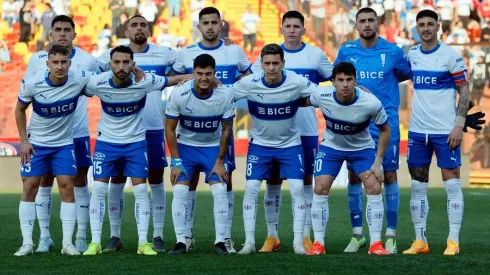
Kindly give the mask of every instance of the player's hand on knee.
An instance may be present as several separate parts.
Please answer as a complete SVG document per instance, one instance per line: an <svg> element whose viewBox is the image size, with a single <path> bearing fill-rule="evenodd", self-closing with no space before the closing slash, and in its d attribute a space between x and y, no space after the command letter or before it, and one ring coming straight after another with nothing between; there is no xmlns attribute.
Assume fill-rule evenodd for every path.
<svg viewBox="0 0 490 275"><path fill-rule="evenodd" d="M185 168L182 163L182 159L178 158L177 159L171 158L171 176L170 174L171 180L171 184L174 185L176 184L179 177L183 172L187 177L188 175L188 174Z"/></svg>
<svg viewBox="0 0 490 275"><path fill-rule="evenodd" d="M451 150L453 150L459 146L460 146L462 141L463 135L463 128L459 127L460 126L455 126L451 132L447 140L447 144L448 143Z"/></svg>
<svg viewBox="0 0 490 275"><path fill-rule="evenodd" d="M21 157L22 165L26 165L26 164L31 162L31 152L33 152L35 154L37 154L31 143L26 139L22 139L21 142Z"/></svg>
<svg viewBox="0 0 490 275"><path fill-rule="evenodd" d="M367 178L372 175L374 175L380 183L384 182L384 172L382 166L382 160L383 158L377 156L374 162L371 167L370 171L366 174L366 178Z"/></svg>
<svg viewBox="0 0 490 275"><path fill-rule="evenodd" d="M139 83L141 80L146 79L146 75L144 71L140 68L135 66L132 71L135 76L135 79L136 83Z"/></svg>
<svg viewBox="0 0 490 275"><path fill-rule="evenodd" d="M227 171L222 161L217 161L214 166L209 175L210 178L213 174L216 174L220 180L220 181L222 184L226 184L228 182L229 176Z"/></svg>
<svg viewBox="0 0 490 275"><path fill-rule="evenodd" d="M463 129L464 132L467 132L467 127L477 130L481 130L483 125L485 124L485 120L481 118L484 118L486 114L480 111L475 113L467 115L466 118L465 125Z"/></svg>

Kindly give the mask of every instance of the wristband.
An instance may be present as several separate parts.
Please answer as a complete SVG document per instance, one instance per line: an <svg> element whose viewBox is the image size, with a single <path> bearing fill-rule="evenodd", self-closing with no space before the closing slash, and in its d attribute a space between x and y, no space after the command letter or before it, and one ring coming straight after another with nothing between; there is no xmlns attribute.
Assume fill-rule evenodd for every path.
<svg viewBox="0 0 490 275"><path fill-rule="evenodd" d="M466 120L466 118L465 117L457 116L455 122L455 126L457 127L464 128Z"/></svg>
<svg viewBox="0 0 490 275"><path fill-rule="evenodd" d="M184 174L187 174L187 172L185 168L182 163L182 160L179 158L171 158L171 168L173 167L177 167L181 169Z"/></svg>

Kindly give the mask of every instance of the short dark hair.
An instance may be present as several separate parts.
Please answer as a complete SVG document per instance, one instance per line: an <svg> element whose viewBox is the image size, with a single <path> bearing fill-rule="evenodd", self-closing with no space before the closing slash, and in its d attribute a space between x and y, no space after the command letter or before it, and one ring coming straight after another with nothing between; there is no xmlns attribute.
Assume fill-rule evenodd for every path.
<svg viewBox="0 0 490 275"><path fill-rule="evenodd" d="M210 67L213 69L215 69L216 65L215 59L210 55L208 54L201 54L194 59L193 68L205 68Z"/></svg>
<svg viewBox="0 0 490 275"><path fill-rule="evenodd" d="M69 56L69 52L67 48L63 46L59 45L54 45L49 49L48 53L48 57L49 55L58 54Z"/></svg>
<svg viewBox="0 0 490 275"><path fill-rule="evenodd" d="M144 16L137 14L135 15L130 18L129 18L127 22L128 22L128 26L129 24L129 23L132 19L137 18L142 18L146 21L148 22L146 18Z"/></svg>
<svg viewBox="0 0 490 275"><path fill-rule="evenodd" d="M418 22L420 18L421 19L425 17L428 17L434 19L437 23L438 19L438 16L436 12L431 10L426 9L421 11L416 15L416 22Z"/></svg>
<svg viewBox="0 0 490 275"><path fill-rule="evenodd" d="M133 52L131 48L127 46L121 45L118 46L114 48L110 51L110 54L111 60L113 55L116 52L125 53L130 55L130 59L133 60Z"/></svg>
<svg viewBox="0 0 490 275"><path fill-rule="evenodd" d="M289 18L295 19L299 19L302 25L304 26L304 16L299 12L295 10L292 10L285 13L282 18L282 24L284 24L284 21Z"/></svg>
<svg viewBox="0 0 490 275"><path fill-rule="evenodd" d="M336 75L342 73L349 76L354 76L355 79L356 77L356 70L353 64L349 62L340 62L334 66L332 73L332 78L335 79Z"/></svg>
<svg viewBox="0 0 490 275"><path fill-rule="evenodd" d="M356 14L356 22L357 20L359 15L365 13L374 13L376 18L378 17L378 16L375 10L369 7L364 7L360 9L359 9L357 13Z"/></svg>
<svg viewBox="0 0 490 275"><path fill-rule="evenodd" d="M63 15L59 15L54 17L51 23L51 28L53 28L55 24L55 23L60 22L65 22L70 23L71 27L72 25L73 30L75 30L75 24L73 20L69 16Z"/></svg>
<svg viewBox="0 0 490 275"><path fill-rule="evenodd" d="M273 43L265 45L262 49L260 55L262 60L265 55L275 55L279 54L281 58L281 60L284 60L284 52L282 48L277 44L276 44Z"/></svg>
<svg viewBox="0 0 490 275"><path fill-rule="evenodd" d="M204 7L199 13L199 20L201 20L202 16L212 14L217 14L217 15L220 20L220 15L221 17L219 10L214 7Z"/></svg>

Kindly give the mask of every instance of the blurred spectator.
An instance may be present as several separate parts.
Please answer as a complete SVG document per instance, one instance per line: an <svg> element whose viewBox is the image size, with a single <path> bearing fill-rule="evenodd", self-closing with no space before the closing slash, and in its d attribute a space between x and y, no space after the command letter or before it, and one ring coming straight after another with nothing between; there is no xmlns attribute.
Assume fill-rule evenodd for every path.
<svg viewBox="0 0 490 275"><path fill-rule="evenodd" d="M383 3L383 7L385 11L385 15L384 22L382 22L386 25L388 24L393 20L391 19L394 13L395 5L395 1L393 0L384 0Z"/></svg>
<svg viewBox="0 0 490 275"><path fill-rule="evenodd" d="M485 17L486 27L482 29L481 38L481 42L490 42L490 17Z"/></svg>
<svg viewBox="0 0 490 275"><path fill-rule="evenodd" d="M446 43L449 44L454 44L452 43L459 44L463 44L471 42L467 32L467 31L463 26L464 22L460 21L458 21L453 28L452 32L450 34L447 38Z"/></svg>
<svg viewBox="0 0 490 275"><path fill-rule="evenodd" d="M20 3L15 1L16 0L8 0L3 3L2 8L2 18L7 22L10 29L12 29L13 22L14 23L19 21L19 19Z"/></svg>
<svg viewBox="0 0 490 275"><path fill-rule="evenodd" d="M181 5L181 1L179 0L168 0L168 21L166 22L170 23L171 18L176 17L180 19Z"/></svg>
<svg viewBox="0 0 490 275"><path fill-rule="evenodd" d="M8 63L11 61L10 52L8 48L7 44L3 39L1 40L0 41L0 63Z"/></svg>
<svg viewBox="0 0 490 275"><path fill-rule="evenodd" d="M381 0L372 0L371 8L376 11L378 18L378 19L383 25L385 16L385 11L383 5L383 1Z"/></svg>
<svg viewBox="0 0 490 275"><path fill-rule="evenodd" d="M442 21L442 27L441 25L443 32L451 33L451 25L453 18L453 10L454 6L453 5L453 1L449 0L438 0L437 5L438 9L437 10L440 15L440 17Z"/></svg>
<svg viewBox="0 0 490 275"><path fill-rule="evenodd" d="M71 5L70 0L51 0L50 3L50 4L52 7L54 12L58 15L68 15L70 6Z"/></svg>
<svg viewBox="0 0 490 275"><path fill-rule="evenodd" d="M337 12L332 18L332 22L334 26L334 31L336 39L337 47L340 47L348 38L347 36L353 31L352 26L348 17L347 13L345 12L343 7L340 7Z"/></svg>
<svg viewBox="0 0 490 275"><path fill-rule="evenodd" d="M311 4L311 11L313 27L313 31L315 35L316 38L323 42L326 42L324 41L325 35L325 22L324 24L326 13L325 4L325 0L310 0Z"/></svg>
<svg viewBox="0 0 490 275"><path fill-rule="evenodd" d="M398 15L400 25L399 26L401 30L404 30L405 28L405 24L408 7L407 9L407 1L403 0L396 0L394 8L395 8L395 11Z"/></svg>
<svg viewBox="0 0 490 275"><path fill-rule="evenodd" d="M467 28L467 33L469 37L471 43L478 43L480 42L481 34L482 30L480 25L476 20L472 19L471 18Z"/></svg>
<svg viewBox="0 0 490 275"><path fill-rule="evenodd" d="M411 46L411 42L410 38L409 40L405 31L400 31L399 35L396 37L395 41L397 46L401 48L405 54L408 54L408 50L409 52Z"/></svg>
<svg viewBox="0 0 490 275"><path fill-rule="evenodd" d="M483 0L479 7L480 14L482 18L490 17L490 0Z"/></svg>
<svg viewBox="0 0 490 275"><path fill-rule="evenodd" d="M156 20L156 16L158 12L158 9L156 4L150 0L143 0L140 4L138 10L140 15L141 15L147 20L149 24L150 34L151 36L153 33L153 29L154 23Z"/></svg>
<svg viewBox="0 0 490 275"><path fill-rule="evenodd" d="M250 43L250 54L252 54L255 46L256 40L256 34L257 32L260 28L260 17L256 14L253 12L251 4L247 6L247 11L243 14L242 15L241 20L243 27L242 32L244 36L244 50L245 48L245 51Z"/></svg>
<svg viewBox="0 0 490 275"><path fill-rule="evenodd" d="M220 33L220 38L224 39L229 37L229 24L225 19L225 12L221 12L222 27Z"/></svg>
<svg viewBox="0 0 490 275"><path fill-rule="evenodd" d="M152 0L152 2L156 5L157 9L156 17L157 19L160 18L161 14L162 14L165 7L165 2L167 1L163 0Z"/></svg>
<svg viewBox="0 0 490 275"><path fill-rule="evenodd" d="M52 21L56 15L51 6L48 2L45 5L45 10L39 19L37 23L38 25L42 25L43 29L43 31L41 39L43 41L48 41L49 39L49 34L51 29L51 25Z"/></svg>
<svg viewBox="0 0 490 275"><path fill-rule="evenodd" d="M31 23L33 23L32 17L33 19L32 13L31 11L35 4L33 0L25 0L24 4L20 10L19 14L20 30L20 34L19 41L22 42L28 43L30 41L31 37Z"/></svg>
<svg viewBox="0 0 490 275"><path fill-rule="evenodd" d="M138 0L125 0L124 2L125 10L126 8L127 17L130 18L135 15L136 12L138 7Z"/></svg>
<svg viewBox="0 0 490 275"><path fill-rule="evenodd" d="M199 22L199 13L206 5L204 0L191 0L190 3L190 10L192 25L192 42L195 42L198 37L199 33L199 31L197 28L197 26Z"/></svg>
<svg viewBox="0 0 490 275"><path fill-rule="evenodd" d="M91 55L96 58L100 57L104 52L105 51L101 50L97 44L93 44L92 47Z"/></svg>
<svg viewBox="0 0 490 275"><path fill-rule="evenodd" d="M481 99L482 98L484 89L488 75L488 67L485 61L485 56L479 56L477 62L471 70L471 86L472 84L471 97L472 101L479 107Z"/></svg>
<svg viewBox="0 0 490 275"><path fill-rule="evenodd" d="M466 29L468 25L472 7L473 7L473 3L472 0L458 0L456 9L458 14L459 20L462 21L463 28L465 28Z"/></svg>
<svg viewBox="0 0 490 275"><path fill-rule="evenodd" d="M157 44L161 46L169 47L171 48L175 48L175 37L171 34L168 31L168 25L163 23L160 23L159 26L162 30L162 33L158 36L157 40Z"/></svg>
<svg viewBox="0 0 490 275"><path fill-rule="evenodd" d="M109 9L111 10L112 14L112 34L114 34L116 33L116 29L119 23L121 13L125 12L125 8L123 0L111 0L109 3Z"/></svg>
<svg viewBox="0 0 490 275"><path fill-rule="evenodd" d="M112 32L111 30L111 26L108 25L110 24L105 24L103 29L98 33L98 38L97 43L100 49L104 51L108 49L110 47L111 41Z"/></svg>
<svg viewBox="0 0 490 275"><path fill-rule="evenodd" d="M399 25L395 16L390 16L391 20L389 23L385 28L386 36L386 40L392 43L395 43L400 31Z"/></svg>
<svg viewBox="0 0 490 275"><path fill-rule="evenodd" d="M300 0L302 4L303 9L303 13L306 18L309 18L310 16L310 0Z"/></svg>
<svg viewBox="0 0 490 275"><path fill-rule="evenodd" d="M128 15L126 13L122 13L120 16L120 19L119 24L116 29L116 33L117 45L120 45L129 44L130 40L126 36L126 32L128 19Z"/></svg>

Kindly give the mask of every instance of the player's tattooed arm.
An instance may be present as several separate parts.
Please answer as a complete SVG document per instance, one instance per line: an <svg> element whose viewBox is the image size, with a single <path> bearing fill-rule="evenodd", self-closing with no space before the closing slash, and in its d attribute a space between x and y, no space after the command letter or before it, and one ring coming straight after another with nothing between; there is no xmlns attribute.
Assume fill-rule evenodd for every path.
<svg viewBox="0 0 490 275"><path fill-rule="evenodd" d="M468 113L470 102L470 97L469 86L468 82L467 82L457 85L457 89L460 95L458 103L457 115L456 116L455 126L449 135L447 142L451 150L453 150L461 145L463 137L463 130L465 125L467 113Z"/></svg>
<svg viewBox="0 0 490 275"><path fill-rule="evenodd" d="M425 166L427 167L409 168L409 172L411 176L412 179L417 181L427 183L429 179L429 166Z"/></svg>
<svg viewBox="0 0 490 275"><path fill-rule="evenodd" d="M225 121L222 121L222 132L220 142L218 157L212 170L209 175L216 174L220 180L221 183L227 183L229 180L229 175L224 164L225 160L226 153L229 147L229 145L233 131L233 119Z"/></svg>
<svg viewBox="0 0 490 275"><path fill-rule="evenodd" d="M459 92L460 96L458 103L458 107L457 116L466 117L467 114L470 107L470 98L469 83L466 82L457 86L458 94Z"/></svg>

